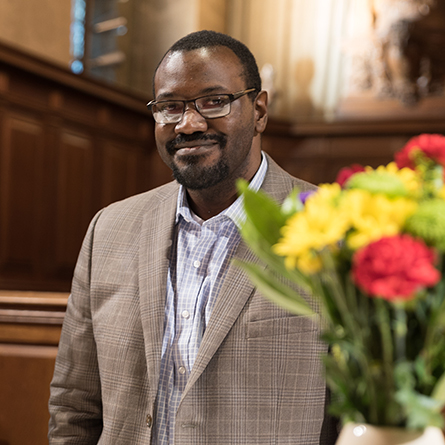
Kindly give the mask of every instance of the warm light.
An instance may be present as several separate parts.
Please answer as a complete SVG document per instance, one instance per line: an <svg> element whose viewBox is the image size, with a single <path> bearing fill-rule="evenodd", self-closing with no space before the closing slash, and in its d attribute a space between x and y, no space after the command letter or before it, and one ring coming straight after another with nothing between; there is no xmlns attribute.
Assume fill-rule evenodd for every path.
<svg viewBox="0 0 445 445"><path fill-rule="evenodd" d="M358 425L360 426L356 426L353 430L353 434L357 437L360 437L364 435L366 431L366 427L363 425Z"/></svg>

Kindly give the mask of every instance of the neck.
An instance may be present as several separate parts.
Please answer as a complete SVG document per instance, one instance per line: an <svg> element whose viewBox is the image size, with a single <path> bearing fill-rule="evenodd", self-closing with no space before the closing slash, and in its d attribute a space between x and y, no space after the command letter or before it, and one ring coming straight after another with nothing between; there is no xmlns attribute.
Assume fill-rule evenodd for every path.
<svg viewBox="0 0 445 445"><path fill-rule="evenodd" d="M222 189L215 190L215 188L203 190L187 190L189 205L192 211L197 215L204 220L207 220L219 214L235 202L238 197L238 194L234 186L229 189L221 190Z"/></svg>

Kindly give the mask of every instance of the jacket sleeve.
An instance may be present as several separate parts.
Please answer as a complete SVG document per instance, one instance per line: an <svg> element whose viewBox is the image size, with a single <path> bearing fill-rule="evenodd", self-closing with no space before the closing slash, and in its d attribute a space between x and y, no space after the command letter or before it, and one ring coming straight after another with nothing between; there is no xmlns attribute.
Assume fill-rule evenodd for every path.
<svg viewBox="0 0 445 445"><path fill-rule="evenodd" d="M101 387L90 305L90 283L93 243L95 226L100 216L100 212L92 221L84 240L74 274L71 294L69 298L57 355L53 379L51 383L49 405L50 418L48 439L50 444L80 444L85 445L97 443L102 432L102 416Z"/></svg>

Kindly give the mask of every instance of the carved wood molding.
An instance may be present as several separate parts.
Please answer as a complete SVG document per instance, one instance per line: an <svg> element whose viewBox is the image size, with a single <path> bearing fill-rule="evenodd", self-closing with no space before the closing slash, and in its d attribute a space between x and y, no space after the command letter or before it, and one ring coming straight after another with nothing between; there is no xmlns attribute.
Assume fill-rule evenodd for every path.
<svg viewBox="0 0 445 445"><path fill-rule="evenodd" d="M6 291L2 290L0 293L0 344L38 345L57 346L59 340L69 294L65 293L24 291Z"/></svg>
<svg viewBox="0 0 445 445"><path fill-rule="evenodd" d="M115 87L85 76L72 73L69 69L64 67L39 58L34 55L0 42L0 72L3 64L3 66L14 67L20 71L30 73L36 76L89 95L140 113L149 114L145 107L145 103L148 102L149 96L146 97L141 94L136 94L126 89ZM0 92L2 89L2 82L0 78Z"/></svg>
<svg viewBox="0 0 445 445"><path fill-rule="evenodd" d="M69 294L65 293L39 292L1 291L0 292L0 323L38 325L62 325L63 321Z"/></svg>

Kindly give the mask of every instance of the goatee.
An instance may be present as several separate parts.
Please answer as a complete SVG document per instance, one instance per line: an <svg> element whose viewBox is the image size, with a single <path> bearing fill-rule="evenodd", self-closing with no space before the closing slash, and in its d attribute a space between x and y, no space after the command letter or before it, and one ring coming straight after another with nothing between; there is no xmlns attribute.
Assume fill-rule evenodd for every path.
<svg viewBox="0 0 445 445"><path fill-rule="evenodd" d="M173 162L171 166L172 170L173 176L178 182L186 188L192 190L203 190L214 186L226 179L229 174L230 168L224 156L224 150L227 143L227 137L220 134L214 134L208 135L201 133L194 133L189 135L183 134L179 135L173 140L166 144L166 148L168 153L173 156L177 147L184 143L191 142L195 142L214 141L219 145L222 155L218 162L214 165L206 167L200 164L206 155L183 155L181 159L185 166L180 168Z"/></svg>
<svg viewBox="0 0 445 445"><path fill-rule="evenodd" d="M199 159L202 156L196 155L182 157L187 162L186 166L179 169L177 165L173 164L172 169L173 175L176 180L187 189L194 190L203 190L214 186L226 179L229 174L229 166L224 159L220 159L217 164L207 167L200 166Z"/></svg>

